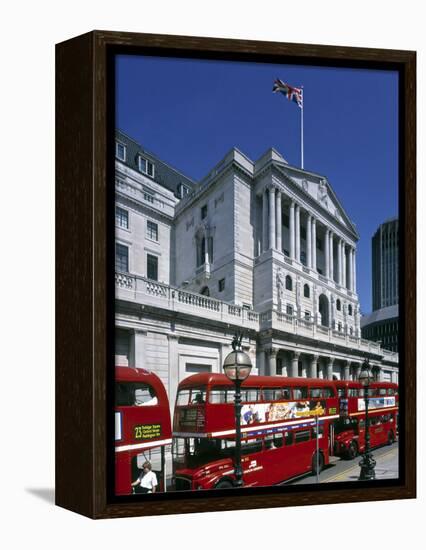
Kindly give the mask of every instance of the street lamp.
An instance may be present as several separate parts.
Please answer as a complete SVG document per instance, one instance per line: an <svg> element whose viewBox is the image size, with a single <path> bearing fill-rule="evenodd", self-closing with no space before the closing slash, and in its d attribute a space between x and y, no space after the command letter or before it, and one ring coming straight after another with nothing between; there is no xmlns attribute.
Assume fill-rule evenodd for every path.
<svg viewBox="0 0 426 550"><path fill-rule="evenodd" d="M375 479L375 469L376 462L373 458L370 448L369 418L368 413L368 400L370 383L373 379L372 372L370 369L369 361L367 358L363 363L361 371L359 375L359 381L362 385L364 389L365 413L365 450L362 459L359 463L360 469L359 481Z"/></svg>
<svg viewBox="0 0 426 550"><path fill-rule="evenodd" d="M241 345L242 335L238 336L236 335L232 342L233 351L226 356L223 367L225 373L229 380L233 382L235 386L235 423L236 429L235 452L234 466L235 482L236 487L243 487L243 473L241 463L241 384L250 374L252 366L249 356L243 351Z"/></svg>

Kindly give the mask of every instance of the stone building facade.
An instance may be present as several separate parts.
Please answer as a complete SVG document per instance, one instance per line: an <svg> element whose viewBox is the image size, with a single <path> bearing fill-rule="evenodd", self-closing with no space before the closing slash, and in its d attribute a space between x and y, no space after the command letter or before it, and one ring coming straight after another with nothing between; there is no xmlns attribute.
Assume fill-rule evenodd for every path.
<svg viewBox="0 0 426 550"><path fill-rule="evenodd" d="M192 373L205 371L220 372L235 332L242 329L244 349L250 354L255 374L351 379L357 376L364 358L369 358L377 378L398 381L398 354L382 349L379 344L361 339L359 302L356 290L356 246L358 235L326 177L291 166L272 148L254 162L234 147L199 183L193 181L148 152L123 133L116 133L116 363L144 367L157 373L166 385L172 406L179 381Z"/></svg>

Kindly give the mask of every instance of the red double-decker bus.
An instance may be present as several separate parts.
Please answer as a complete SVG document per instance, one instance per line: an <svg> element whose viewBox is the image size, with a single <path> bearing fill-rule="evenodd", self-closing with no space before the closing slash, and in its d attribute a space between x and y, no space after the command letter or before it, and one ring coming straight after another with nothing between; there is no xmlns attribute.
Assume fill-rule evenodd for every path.
<svg viewBox="0 0 426 550"><path fill-rule="evenodd" d="M338 416L338 400L335 386L332 381L313 379L259 376L250 376L242 383L241 436L241 458L244 486L273 485L310 471L321 470L324 465L328 464L333 423ZM173 438L173 466L176 490L191 490L232 487L234 483L235 425L234 386L224 374L203 373L190 376L179 384L174 413ZM318 420L318 439L317 434L317 416Z"/></svg>
<svg viewBox="0 0 426 550"><path fill-rule="evenodd" d="M335 425L335 432L334 455L350 459L365 451L365 409L364 388L359 382L351 381L335 381L339 399L339 407L340 415ZM398 385L390 382L374 382L369 386L368 399L369 428L371 448L386 444L391 444L395 441L397 433L398 407Z"/></svg>
<svg viewBox="0 0 426 550"><path fill-rule="evenodd" d="M152 470L156 473L159 485L158 490L166 490L165 448L172 443L169 401L164 387L158 376L146 370L127 367L116 367L115 390L115 487L116 495L125 495L132 494L133 490L131 483L136 480L142 469L142 464L146 461L152 462Z"/></svg>

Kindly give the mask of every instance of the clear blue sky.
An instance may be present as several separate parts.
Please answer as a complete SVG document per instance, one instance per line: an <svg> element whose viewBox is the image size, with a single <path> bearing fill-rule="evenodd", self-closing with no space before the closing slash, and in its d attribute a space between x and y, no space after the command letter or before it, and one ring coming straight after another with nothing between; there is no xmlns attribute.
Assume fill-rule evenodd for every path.
<svg viewBox="0 0 426 550"><path fill-rule="evenodd" d="M219 61L189 60L132 56L117 56L117 88L116 125L122 130L165 161L195 180L200 180L234 145L254 161L269 147L275 147L291 165L300 166L300 108L280 94L271 93L276 76L294 86L304 86L304 168L326 176L351 220L356 224L360 237L357 247L357 285L362 312L371 312L371 238L378 226L387 219L398 214L398 73L391 71L331 68Z"/></svg>

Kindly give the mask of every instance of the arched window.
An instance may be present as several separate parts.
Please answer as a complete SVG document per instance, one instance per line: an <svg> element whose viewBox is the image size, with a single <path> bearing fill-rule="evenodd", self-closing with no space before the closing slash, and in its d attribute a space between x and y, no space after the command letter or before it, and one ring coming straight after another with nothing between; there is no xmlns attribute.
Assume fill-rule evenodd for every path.
<svg viewBox="0 0 426 550"><path fill-rule="evenodd" d="M305 284L304 287L304 297L309 298L310 296L310 288L308 284Z"/></svg>
<svg viewBox="0 0 426 550"><path fill-rule="evenodd" d="M340 299L337 299L336 304L336 309L339 311L341 311L341 303Z"/></svg>
<svg viewBox="0 0 426 550"><path fill-rule="evenodd" d="M350 303L348 306L348 314L351 315L352 315L352 306Z"/></svg>
<svg viewBox="0 0 426 550"><path fill-rule="evenodd" d="M209 288L210 287L206 286L201 290L201 294L206 296L210 296L210 293Z"/></svg>
<svg viewBox="0 0 426 550"><path fill-rule="evenodd" d="M292 278L288 275L287 275L285 280L285 284L286 290L288 290L292 291Z"/></svg>

